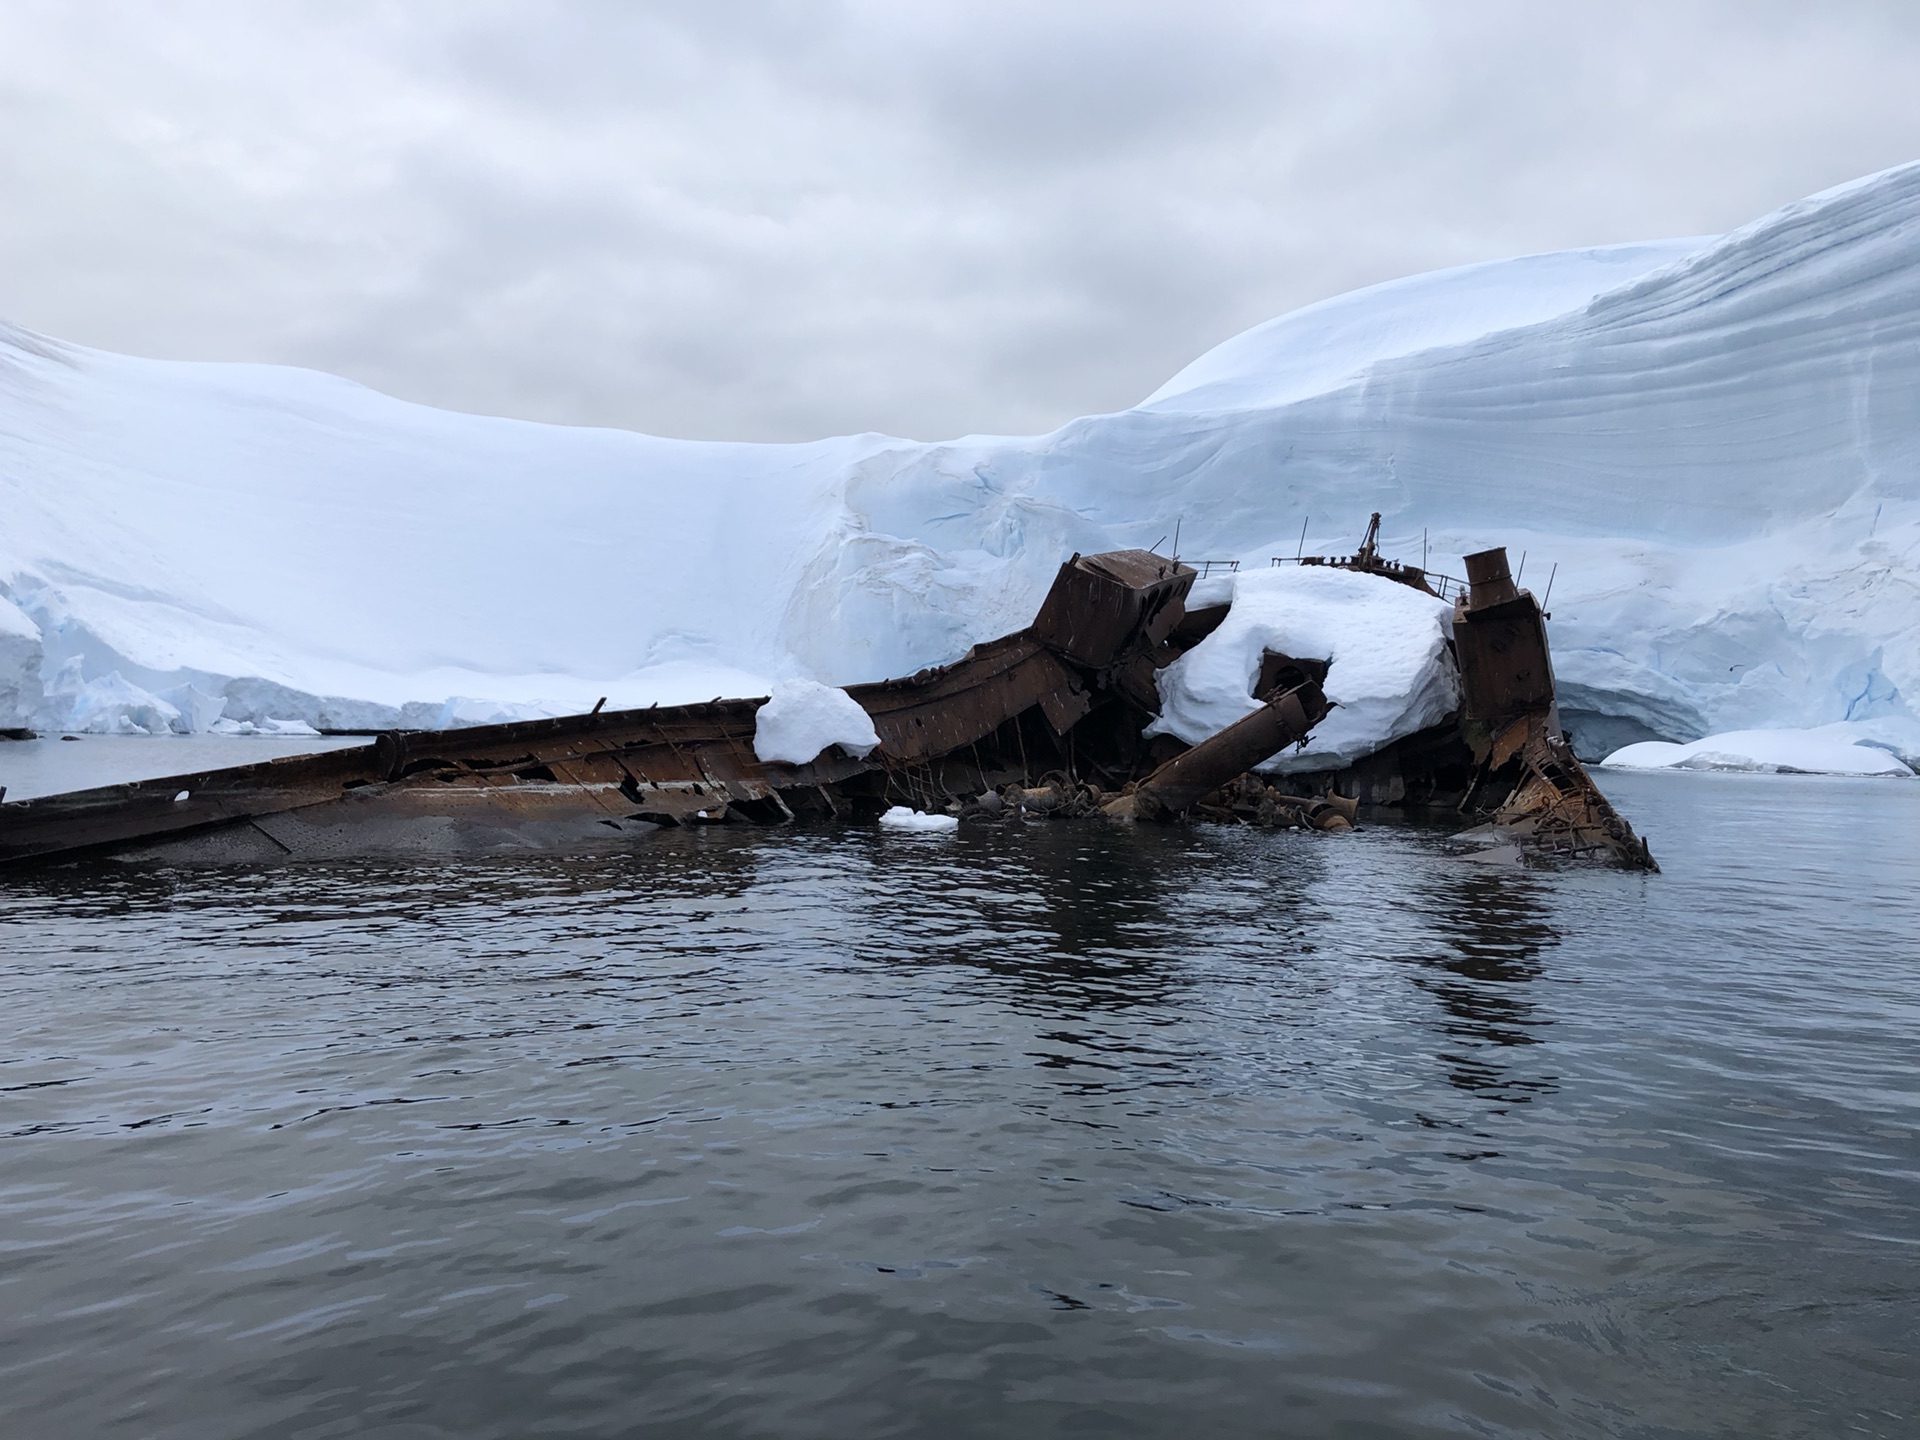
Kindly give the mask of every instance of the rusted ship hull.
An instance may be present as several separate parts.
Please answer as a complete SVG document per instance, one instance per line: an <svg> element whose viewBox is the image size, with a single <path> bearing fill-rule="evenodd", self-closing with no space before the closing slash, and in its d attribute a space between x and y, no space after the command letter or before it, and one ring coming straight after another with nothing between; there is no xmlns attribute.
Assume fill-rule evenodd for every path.
<svg viewBox="0 0 1920 1440"><path fill-rule="evenodd" d="M871 819L892 804L975 815L1016 811L1161 821L1191 814L1258 823L1345 827L1359 812L1352 776L1318 776L1316 788L1294 793L1248 774L1254 765L1307 736L1328 707L1314 676L1293 661L1262 670L1262 709L1193 748L1140 736L1159 708L1153 675L1206 634L1219 617L1185 610L1194 568L1142 550L1069 559L1029 628L975 648L956 663L847 691L871 716L881 746L861 759L831 749L804 766L762 762L753 751L759 698L591 714L447 731L386 732L354 748L0 805L0 864L104 852L254 860L396 848L591 847L626 843L629 833L659 826L780 823L803 818ZM1650 866L1644 845L1620 822L1558 739L1545 637L1532 597L1507 585L1464 594L1455 620L1466 705L1432 747L1435 773L1449 764L1469 775L1457 802L1462 816L1505 824L1568 851Z"/></svg>

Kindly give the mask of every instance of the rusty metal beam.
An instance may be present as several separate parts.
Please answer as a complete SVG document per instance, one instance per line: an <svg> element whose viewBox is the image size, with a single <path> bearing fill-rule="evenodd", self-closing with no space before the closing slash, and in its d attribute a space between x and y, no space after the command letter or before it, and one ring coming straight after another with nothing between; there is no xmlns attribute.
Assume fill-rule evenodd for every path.
<svg viewBox="0 0 1920 1440"><path fill-rule="evenodd" d="M0 863L77 850L104 848L136 840L191 833L259 815L271 814L336 799L348 788L376 783L380 778L372 745L149 780L0 804Z"/></svg>
<svg viewBox="0 0 1920 1440"><path fill-rule="evenodd" d="M1163 764L1129 792L1102 808L1112 818L1156 819L1185 813L1195 802L1302 739L1330 708L1318 685L1309 682L1271 698L1257 710Z"/></svg>

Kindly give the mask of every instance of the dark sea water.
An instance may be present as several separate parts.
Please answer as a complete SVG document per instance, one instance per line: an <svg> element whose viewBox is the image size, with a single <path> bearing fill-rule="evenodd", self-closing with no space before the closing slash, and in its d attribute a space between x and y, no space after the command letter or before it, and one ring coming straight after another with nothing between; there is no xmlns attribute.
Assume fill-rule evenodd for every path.
<svg viewBox="0 0 1920 1440"><path fill-rule="evenodd" d="M79 866L0 880L0 1430L5 1437L1040 1436L1920 1436L1920 783L1670 775L1603 779L1654 846L1666 873L1550 872L1475 864L1430 832L1381 828L1334 835L1058 824L923 837L859 829L666 832L615 858L298 866L266 871Z"/></svg>

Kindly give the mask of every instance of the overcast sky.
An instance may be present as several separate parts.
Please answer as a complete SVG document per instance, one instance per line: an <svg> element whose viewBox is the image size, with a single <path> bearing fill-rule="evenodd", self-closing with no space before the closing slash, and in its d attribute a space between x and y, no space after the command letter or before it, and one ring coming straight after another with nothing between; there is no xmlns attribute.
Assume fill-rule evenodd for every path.
<svg viewBox="0 0 1920 1440"><path fill-rule="evenodd" d="M871 429L935 439L972 431L1026 433L1136 402L1209 345L1278 313L1345 290L1412 272L1530 251L1725 230L1807 192L1920 156L1920 5L1821 3L1392 3L760 3L207 3L0 0L0 315L53 336L145 356L290 362L348 375L396 395L460 409L707 438L792 439Z"/></svg>

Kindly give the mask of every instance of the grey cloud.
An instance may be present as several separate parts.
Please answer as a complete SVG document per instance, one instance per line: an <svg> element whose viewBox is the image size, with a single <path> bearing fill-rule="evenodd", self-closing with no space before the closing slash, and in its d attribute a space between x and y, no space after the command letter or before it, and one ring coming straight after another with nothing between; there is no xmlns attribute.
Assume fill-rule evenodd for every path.
<svg viewBox="0 0 1920 1440"><path fill-rule="evenodd" d="M1726 229L1800 194L1920 155L1920 13L1903 4L1820 7L1772 3L1099 5L746 3L64 4L19 0L0 10L0 315L62 338L139 354L308 364L452 408L697 436L779 440L874 428L918 436L1032 431L1136 401L1210 344L1293 306L1404 273L1525 251Z"/></svg>

